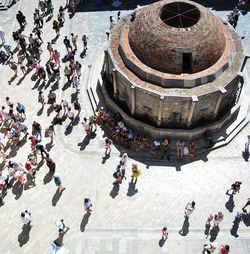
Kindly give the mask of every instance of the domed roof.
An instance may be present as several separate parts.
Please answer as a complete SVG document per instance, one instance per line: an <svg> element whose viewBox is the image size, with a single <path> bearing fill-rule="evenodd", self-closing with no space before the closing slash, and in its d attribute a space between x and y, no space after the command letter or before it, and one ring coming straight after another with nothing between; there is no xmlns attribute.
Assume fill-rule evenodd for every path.
<svg viewBox="0 0 250 254"><path fill-rule="evenodd" d="M224 33L224 29L220 29L225 25L207 9L199 4L185 0L180 1L166 0L162 0L138 11L135 20L131 23L128 37L130 47L139 60L149 67L162 72L175 74L190 73L194 73L202 71L210 67L217 62L222 55L225 49L226 39Z"/></svg>

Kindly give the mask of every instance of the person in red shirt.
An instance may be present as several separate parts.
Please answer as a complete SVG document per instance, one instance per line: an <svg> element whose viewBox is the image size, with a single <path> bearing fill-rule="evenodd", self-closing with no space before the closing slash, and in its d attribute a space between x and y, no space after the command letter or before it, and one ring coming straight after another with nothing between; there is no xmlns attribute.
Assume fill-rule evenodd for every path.
<svg viewBox="0 0 250 254"><path fill-rule="evenodd" d="M222 245L220 247L220 254L228 254L230 250L230 249L229 245L224 245L226 246Z"/></svg>

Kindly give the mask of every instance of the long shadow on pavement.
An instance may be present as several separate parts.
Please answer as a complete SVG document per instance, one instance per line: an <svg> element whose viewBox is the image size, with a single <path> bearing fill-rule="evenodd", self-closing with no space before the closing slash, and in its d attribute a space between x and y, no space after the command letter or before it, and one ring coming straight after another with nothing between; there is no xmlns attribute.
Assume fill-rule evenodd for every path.
<svg viewBox="0 0 250 254"><path fill-rule="evenodd" d="M22 232L18 235L18 240L20 248L21 247L29 241L29 236L30 230L31 228L27 225L24 224L22 228Z"/></svg>
<svg viewBox="0 0 250 254"><path fill-rule="evenodd" d="M80 227L81 232L84 232L87 225L90 217L91 215L91 213L87 213L85 214L84 214Z"/></svg>
<svg viewBox="0 0 250 254"><path fill-rule="evenodd" d="M186 215L183 223L182 228L179 232L180 235L185 236L189 233L189 224L190 226L189 221L189 219Z"/></svg>
<svg viewBox="0 0 250 254"><path fill-rule="evenodd" d="M233 212L233 210L235 206L233 198L233 194L229 194L227 193L225 194L229 196L229 198L225 205L226 209L230 212Z"/></svg>

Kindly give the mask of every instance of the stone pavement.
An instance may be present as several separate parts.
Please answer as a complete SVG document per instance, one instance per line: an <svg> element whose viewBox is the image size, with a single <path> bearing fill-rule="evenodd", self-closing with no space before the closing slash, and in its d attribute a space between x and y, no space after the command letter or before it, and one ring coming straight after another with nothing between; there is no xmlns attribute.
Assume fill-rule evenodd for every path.
<svg viewBox="0 0 250 254"><path fill-rule="evenodd" d="M0 208L0 253L11 254L38 254L46 253L50 243L58 237L55 221L63 218L70 229L64 237L64 245L68 253L85 254L99 253L108 254L114 253L139 254L165 253L170 254L196 254L201 253L203 244L209 240L204 233L207 216L211 213L216 213L220 210L224 213L225 217L220 227L220 231L215 241L219 244L228 243L231 247L231 253L250 254L250 235L249 228L242 222L239 227L238 237L232 236L230 232L235 214L241 209L249 195L250 174L249 163L243 160L242 155L246 135L250 132L249 124L228 146L210 153L207 157L185 165L181 165L176 162L171 166L165 166L163 161L159 166L151 166L147 163L139 163L142 172L135 189L129 184L131 172L127 171L127 180L124 181L119 190L113 189L113 179L112 175L119 160L119 151L113 149L110 158L103 165L102 161L104 136L101 130L97 130L97 135L85 148L84 137L84 131L81 124L75 125L71 132L65 136L66 122L61 126L57 126L55 146L51 149L50 153L57 163L56 171L61 177L66 188L61 197L55 196L56 188L52 181L44 184L48 170L45 164L37 174L35 188L21 190L16 186L8 191L5 201L5 205ZM83 109L81 114L81 118L89 115L92 111L86 91L91 63L101 49L106 40L106 34L109 24L109 15L116 15L116 11L99 11L95 12L81 12L76 14L72 20L68 18L54 47L65 55L66 51L62 41L64 35L68 35L72 32L79 34L77 58L83 64L83 74L80 101ZM47 127L54 116L53 112L47 117L48 105L40 116L40 106L37 102L38 90L43 89L46 96L49 88L32 80L33 71L22 80L20 71L17 78L9 83L13 75L8 66L0 65L1 78L0 82L1 92L0 105L4 104L4 98L9 95L15 102L19 101L26 105L29 127L34 119L41 123L43 130ZM0 26L4 28L7 33L7 39L14 46L10 33L19 26L14 19L16 11L20 8L27 17L28 25L25 34L28 36L33 27L32 13L37 6L37 0L24 0L19 2L6 12L0 12ZM184 237L177 232L182 228L184 220L183 214L186 203L193 200L197 201L197 207L190 219L189 233ZM26 209L31 211L34 226L31 230L29 236L22 237L23 245L19 246L22 229L20 218L20 212ZM236 179L243 182L241 192L234 197L235 206L233 212L229 212L225 205L229 199L224 193ZM63 74L59 84L51 84L52 89L56 89L58 98L65 98L71 102L73 89L64 87L65 80ZM240 34L244 34L246 40L250 37L247 26L250 20L249 14L239 18L238 30ZM24 163L30 149L29 144L25 144L16 154L11 151L10 156L15 156L15 160ZM83 200L86 196L91 198L93 203L93 212L90 217L84 216ZM90 38L86 57L80 59L80 52L82 47L80 38L84 33ZM169 238L163 247L159 247L160 231L164 224L169 228ZM50 20L45 24L43 37L45 42L55 37ZM43 47L43 64L48 59L47 49ZM54 0L55 10L59 8L60 2ZM227 17L224 11L215 13L222 17ZM250 70L249 61L246 66ZM128 11L122 11L123 16Z"/></svg>

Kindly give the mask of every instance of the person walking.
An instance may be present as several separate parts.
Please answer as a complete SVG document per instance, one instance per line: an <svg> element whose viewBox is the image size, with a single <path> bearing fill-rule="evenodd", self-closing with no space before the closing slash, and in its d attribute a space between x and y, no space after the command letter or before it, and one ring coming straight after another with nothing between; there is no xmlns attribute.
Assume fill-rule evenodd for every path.
<svg viewBox="0 0 250 254"><path fill-rule="evenodd" d="M118 184L116 183L121 184L123 179L123 178L121 170L121 165L118 165L115 172L113 174L114 179L115 177L115 182L114 180L113 185Z"/></svg>
<svg viewBox="0 0 250 254"><path fill-rule="evenodd" d="M52 158L51 158L49 154L46 154L45 159L46 163L48 167L51 172L54 172L56 168L56 165Z"/></svg>
<svg viewBox="0 0 250 254"><path fill-rule="evenodd" d="M111 151L111 147L112 143L113 143L111 139L107 138L105 138L105 147L104 145L105 149L105 154L106 158L108 156L110 156Z"/></svg>
<svg viewBox="0 0 250 254"><path fill-rule="evenodd" d="M223 220L224 216L222 212L220 210L217 215L214 216L214 224L213 228L215 229L219 229L219 225Z"/></svg>
<svg viewBox="0 0 250 254"><path fill-rule="evenodd" d="M86 117L84 117L83 120L82 124L83 124L84 129L88 137L89 136L90 136L92 132L92 126L89 121L88 121Z"/></svg>
<svg viewBox="0 0 250 254"><path fill-rule="evenodd" d="M228 194L228 192L232 190L232 195L236 195L234 194L239 193L241 184L243 183L239 181L237 181L231 185L231 189L227 190L226 194Z"/></svg>
<svg viewBox="0 0 250 254"><path fill-rule="evenodd" d="M30 228L32 227L31 222L31 212L30 212L27 210L25 210L25 211L21 213L20 218L21 216L21 220L23 224L28 226Z"/></svg>
<svg viewBox="0 0 250 254"><path fill-rule="evenodd" d="M70 43L70 41L67 37L66 35L63 41L64 44L68 53L70 53L72 51L72 47Z"/></svg>
<svg viewBox="0 0 250 254"><path fill-rule="evenodd" d="M83 205L85 210L89 215L92 211L91 206L92 208L92 203L90 199L88 198L84 198L84 202Z"/></svg>
<svg viewBox="0 0 250 254"><path fill-rule="evenodd" d="M59 53L56 49L52 54L52 58L56 63L60 68L60 51Z"/></svg>
<svg viewBox="0 0 250 254"><path fill-rule="evenodd" d="M42 104L42 109L46 103L45 104L45 99L44 95L42 91L39 91L38 98L38 102Z"/></svg>
<svg viewBox="0 0 250 254"><path fill-rule="evenodd" d="M204 244L202 254L210 254L215 253L213 252L217 249L216 248L215 244L211 243L207 243L209 244Z"/></svg>
<svg viewBox="0 0 250 254"><path fill-rule="evenodd" d="M15 74L15 76L17 76L18 70L18 63L17 63L14 61L9 61L8 64L11 69Z"/></svg>
<svg viewBox="0 0 250 254"><path fill-rule="evenodd" d="M76 73L79 79L80 79L81 75L81 73L82 65L77 61L76 60L75 67Z"/></svg>
<svg viewBox="0 0 250 254"><path fill-rule="evenodd" d="M57 36L60 36L60 26L58 22L59 21L54 20L53 23L53 27L52 27L55 31Z"/></svg>
<svg viewBox="0 0 250 254"><path fill-rule="evenodd" d="M196 203L194 202L196 201L191 201L193 202L189 203L186 205L184 213L186 218L189 219L190 216L193 211L194 211Z"/></svg>
<svg viewBox="0 0 250 254"><path fill-rule="evenodd" d="M64 190L67 188L63 187L61 179L58 175L54 175L54 182L60 192L64 191Z"/></svg>
<svg viewBox="0 0 250 254"><path fill-rule="evenodd" d="M44 145L40 144L42 143L37 143L35 147L35 148L37 152L39 149L42 159L44 159L47 154L48 154L46 150L45 149Z"/></svg>
<svg viewBox="0 0 250 254"><path fill-rule="evenodd" d="M68 108L67 117L69 118L70 122L67 128L68 129L73 123L75 117L74 112L71 111L71 107Z"/></svg>

